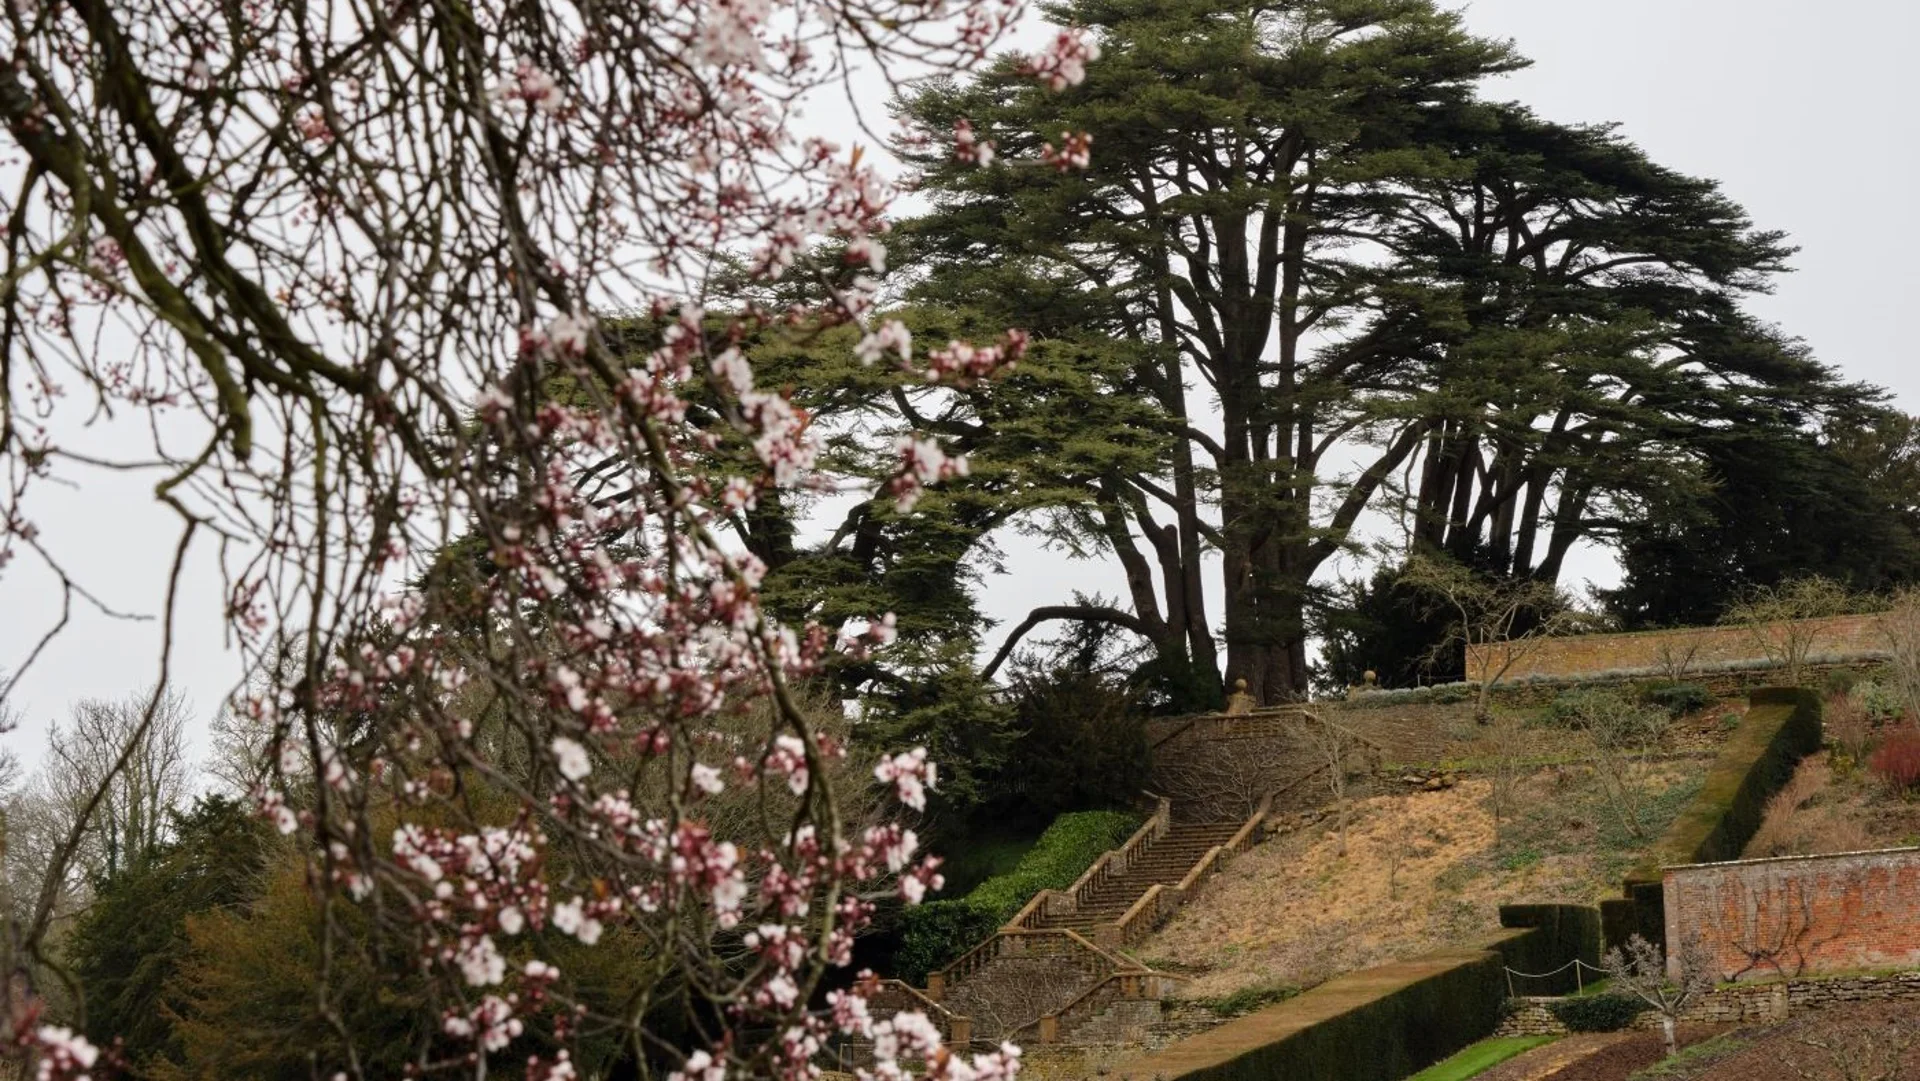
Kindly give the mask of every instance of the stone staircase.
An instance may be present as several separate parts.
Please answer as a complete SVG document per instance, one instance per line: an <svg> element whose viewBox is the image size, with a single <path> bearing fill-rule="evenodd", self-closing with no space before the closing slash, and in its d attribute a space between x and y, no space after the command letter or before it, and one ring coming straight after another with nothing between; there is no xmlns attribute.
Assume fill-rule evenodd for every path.
<svg viewBox="0 0 1920 1081"><path fill-rule="evenodd" d="M1046 1044L1070 1040L1079 1031L1098 1032L1170 994L1186 977L1154 970L1121 952L1160 925L1231 856L1259 842L1271 801L1265 800L1243 821L1190 823L1177 820L1170 802L1162 797L1150 819L1122 846L1105 854L1066 891L1042 891L993 936L929 978L924 998L941 1006L946 1026L988 1046L1007 1039Z"/></svg>
<svg viewBox="0 0 1920 1081"><path fill-rule="evenodd" d="M1092 885L1073 907L1042 913L1034 926L1045 929L1069 929L1096 941L1112 937L1106 928L1118 925L1153 886L1176 887L1216 848L1229 845L1245 823L1237 821L1222 823L1173 823L1163 835L1150 839L1132 864Z"/></svg>

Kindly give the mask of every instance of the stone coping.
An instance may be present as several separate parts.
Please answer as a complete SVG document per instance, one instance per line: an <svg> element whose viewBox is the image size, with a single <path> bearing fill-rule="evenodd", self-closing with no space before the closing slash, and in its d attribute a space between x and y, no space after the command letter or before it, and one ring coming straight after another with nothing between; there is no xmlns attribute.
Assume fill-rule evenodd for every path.
<svg viewBox="0 0 1920 1081"><path fill-rule="evenodd" d="M1664 865L1662 871L1682 871L1696 869L1719 868L1773 864L1787 864L1881 856L1920 855L1920 846L1904 846L1895 848L1811 854L1804 854L1699 863Z"/></svg>

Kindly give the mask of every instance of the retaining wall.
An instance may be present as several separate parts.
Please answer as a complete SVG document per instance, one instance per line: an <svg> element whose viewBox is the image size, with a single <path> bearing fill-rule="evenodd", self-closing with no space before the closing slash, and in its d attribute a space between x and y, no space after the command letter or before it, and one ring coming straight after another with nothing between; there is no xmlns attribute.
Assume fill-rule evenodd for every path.
<svg viewBox="0 0 1920 1081"><path fill-rule="evenodd" d="M1895 1000L1920 1000L1920 971L1887 975L1869 975L1787 980L1760 984L1739 984L1714 990L1681 1014L1684 1023L1762 1023L1783 1021L1794 1014L1849 1003ZM1562 1000L1548 997L1524 997L1512 999L1508 1013L1495 1034L1499 1036L1561 1035L1568 1031L1552 1013L1552 1004ZM1636 1028L1658 1028L1660 1017L1651 1010L1638 1018Z"/></svg>

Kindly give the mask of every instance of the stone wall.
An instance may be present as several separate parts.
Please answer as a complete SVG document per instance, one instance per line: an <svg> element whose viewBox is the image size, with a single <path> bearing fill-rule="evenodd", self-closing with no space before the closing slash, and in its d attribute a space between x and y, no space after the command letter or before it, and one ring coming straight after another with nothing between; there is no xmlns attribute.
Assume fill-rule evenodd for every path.
<svg viewBox="0 0 1920 1081"><path fill-rule="evenodd" d="M1553 1015L1551 1007L1561 999L1549 997L1517 997L1510 1000L1508 1012L1495 1033L1495 1037L1510 1037L1556 1035L1566 1034L1569 1030Z"/></svg>
<svg viewBox="0 0 1920 1081"><path fill-rule="evenodd" d="M1298 709L1274 709L1244 715L1154 720L1146 727L1154 758L1148 787L1171 798L1181 816L1224 821L1245 817L1267 794L1275 795L1275 813L1305 810L1330 802L1330 786L1325 782L1324 755L1310 738L1313 723ZM1349 757L1349 772L1359 776L1389 765L1438 761L1450 734L1473 729L1473 705L1464 703L1358 706L1348 703L1314 703L1306 709L1336 723L1358 738Z"/></svg>
<svg viewBox="0 0 1920 1081"><path fill-rule="evenodd" d="M1875 852L1732 862L1669 868L1663 874L1663 891L1670 966L1679 966L1681 936L1700 939L1724 980L1754 980L1862 970L1920 968L1920 847Z"/></svg>
<svg viewBox="0 0 1920 1081"><path fill-rule="evenodd" d="M1691 1023L1758 1023L1783 1021L1794 1014L1849 1003L1920 998L1920 971L1895 974L1850 976L1738 984L1716 989L1682 1013L1681 1021ZM1559 1035L1568 1032L1550 1010L1556 998L1524 997L1511 1000L1510 1011L1497 1032L1499 1036ZM1660 1016L1651 1010L1638 1018L1636 1027L1646 1029L1658 1028Z"/></svg>
<svg viewBox="0 0 1920 1081"><path fill-rule="evenodd" d="M1508 684L1530 678L1542 680L1591 678L1609 672L1656 674L1683 661L1691 673L1708 673L1734 666L1764 664L1771 656L1761 636L1781 634L1778 629L1740 626L1715 626L1672 630L1551 638L1528 644L1527 649L1500 678ZM1812 635L1808 659L1862 658L1883 655L1888 649L1877 615L1865 614L1810 620L1797 624ZM1467 659L1468 680L1478 681L1507 660L1503 646L1469 648Z"/></svg>

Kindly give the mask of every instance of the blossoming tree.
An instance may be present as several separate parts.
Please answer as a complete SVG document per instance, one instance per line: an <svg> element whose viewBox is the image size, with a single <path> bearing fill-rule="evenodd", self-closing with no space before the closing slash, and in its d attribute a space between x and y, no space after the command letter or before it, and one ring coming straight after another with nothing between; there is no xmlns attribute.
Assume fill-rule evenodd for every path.
<svg viewBox="0 0 1920 1081"><path fill-rule="evenodd" d="M1017 1051L953 1054L926 1016L873 1017L861 987L821 994L884 890L916 902L940 877L901 823L848 823L826 767L845 750L811 724L797 690L831 653L884 646L889 619L846 627L778 626L755 603L760 569L719 528L771 488L818 485L810 418L756 377L735 343L755 325L858 326L858 356L923 384L987 379L1020 356L1022 337L919 348L901 326L874 316L891 191L863 150L794 134L801 103L853 81L953 74L981 63L1021 14L1017 0L684 0L614 5L571 1L17 0L0 13L11 64L0 78L6 261L0 284L0 565L50 575L70 605L95 603L86 578L37 532L35 493L69 471L103 466L151 472L154 496L175 518L159 676L183 647L174 613L203 551L218 565L227 628L257 677L237 703L269 751L255 795L258 811L300 842L323 923L312 1008L337 1031L312 1062L324 1076L369 1076L360 1044L325 970L348 938L335 902L353 905L421 987L432 1022L408 1056L407 1073L574 1078L581 1032L618 1032L637 1063L691 1081L810 1076L835 1035L870 1040L876 1077L1007 1078ZM9 1047L45 1080L106 1073L114 1055L43 1012L50 894L13 930ZM554 958L618 933L671 973L672 1001L591 1002ZM831 284L821 305L704 315L711 277L724 258L767 280L806 275ZM716 473L685 403L706 395L754 446L753 470ZM965 464L935 441L906 438L887 491L903 505ZM871 771L901 805L919 808L937 773L923 752L902 747ZM1031 76L1057 89L1078 82L1095 45L1068 30L1026 63ZM702 807L741 788L764 795L753 835L716 836ZM78 422L94 410L139 421L139 451ZM602 319L636 312L663 330L637 352ZM719 720L771 704L751 741L714 739ZM1087 141L1068 133L1036 168L1084 165ZM986 167L993 151L960 125L955 153ZM468 553L464 575L433 574L451 549ZM862 273L820 265L824 249Z"/></svg>

